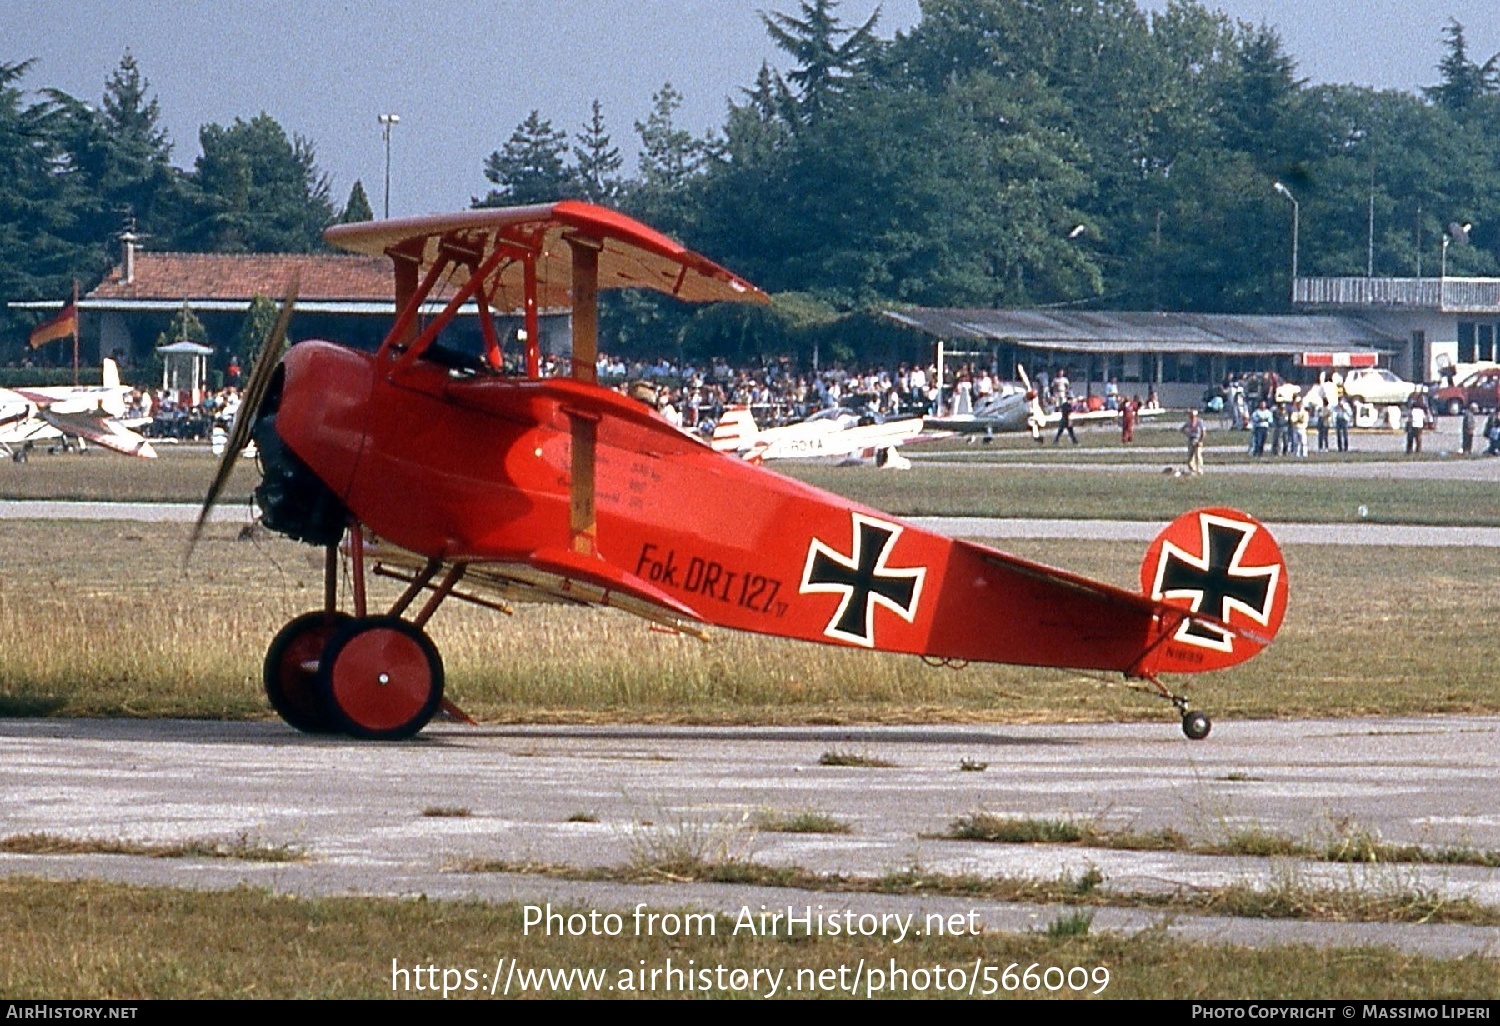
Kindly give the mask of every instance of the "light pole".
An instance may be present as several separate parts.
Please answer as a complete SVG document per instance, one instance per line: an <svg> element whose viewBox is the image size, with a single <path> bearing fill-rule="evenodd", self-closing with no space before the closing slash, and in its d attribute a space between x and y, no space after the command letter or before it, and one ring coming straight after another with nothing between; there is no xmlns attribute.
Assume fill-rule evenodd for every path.
<svg viewBox="0 0 1500 1026"><path fill-rule="evenodd" d="M1469 223L1450 222L1441 241L1440 279L1446 279L1446 255L1450 244L1462 246L1468 243L1469 233L1473 226Z"/></svg>
<svg viewBox="0 0 1500 1026"><path fill-rule="evenodd" d="M377 115L377 120L383 127L383 135L385 150L384 199L384 219L390 219L390 178L391 156L391 134L392 126L400 121L399 115L394 113L386 113Z"/></svg>
<svg viewBox="0 0 1500 1026"><path fill-rule="evenodd" d="M1292 293L1295 300L1295 283L1298 276L1298 267L1300 220L1300 205L1289 189L1281 181L1275 181L1273 185L1274 190L1292 203L1293 209L1293 227L1291 263Z"/></svg>

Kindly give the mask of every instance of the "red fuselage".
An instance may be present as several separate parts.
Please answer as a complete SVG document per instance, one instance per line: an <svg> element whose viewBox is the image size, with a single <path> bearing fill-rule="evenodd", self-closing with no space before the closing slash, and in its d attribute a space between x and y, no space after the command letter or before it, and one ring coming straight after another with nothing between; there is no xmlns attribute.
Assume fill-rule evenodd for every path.
<svg viewBox="0 0 1500 1026"><path fill-rule="evenodd" d="M446 562L526 563L570 547L571 427L580 416L597 422L596 484L597 556L615 572L668 596L710 624L816 641L979 661L1123 670L1137 669L1158 628L1149 603L1135 595L928 532L722 454L689 438L634 400L604 388L564 378L526 379L457 374L422 360L394 375L375 356L322 341L294 345L284 360L286 378L276 427L287 443L373 533L402 548Z"/></svg>

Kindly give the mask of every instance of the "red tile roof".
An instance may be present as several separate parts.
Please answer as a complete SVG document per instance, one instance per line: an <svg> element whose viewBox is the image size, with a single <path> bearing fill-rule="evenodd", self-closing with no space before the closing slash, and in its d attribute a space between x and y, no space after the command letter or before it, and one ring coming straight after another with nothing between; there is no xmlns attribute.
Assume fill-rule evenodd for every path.
<svg viewBox="0 0 1500 1026"><path fill-rule="evenodd" d="M245 254L157 253L136 252L134 281L124 282L122 265L116 265L87 299L175 300L248 300L258 294L275 299L283 296L294 273L300 276L299 299L310 301L391 301L393 296L392 268L389 260L355 255L313 254Z"/></svg>

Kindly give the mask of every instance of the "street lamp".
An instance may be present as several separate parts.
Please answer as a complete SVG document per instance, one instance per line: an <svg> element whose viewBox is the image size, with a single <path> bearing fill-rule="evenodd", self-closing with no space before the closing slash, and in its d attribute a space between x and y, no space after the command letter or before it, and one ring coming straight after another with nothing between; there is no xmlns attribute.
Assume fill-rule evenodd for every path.
<svg viewBox="0 0 1500 1026"><path fill-rule="evenodd" d="M391 130L393 125L399 123L400 119L399 115L394 113L386 113L377 115L377 120L383 127L383 136L385 148L384 205L384 219L390 219L390 178L391 156Z"/></svg>
<svg viewBox="0 0 1500 1026"><path fill-rule="evenodd" d="M1446 279L1446 255L1450 244L1461 246L1465 245L1469 240L1469 233L1473 226L1471 223L1450 222L1441 241L1440 279Z"/></svg>
<svg viewBox="0 0 1500 1026"><path fill-rule="evenodd" d="M1292 203L1293 207L1293 227L1291 269L1293 299L1295 299L1295 283L1298 276L1298 262L1300 219L1300 205L1289 189L1281 181L1275 181L1273 185L1274 190Z"/></svg>

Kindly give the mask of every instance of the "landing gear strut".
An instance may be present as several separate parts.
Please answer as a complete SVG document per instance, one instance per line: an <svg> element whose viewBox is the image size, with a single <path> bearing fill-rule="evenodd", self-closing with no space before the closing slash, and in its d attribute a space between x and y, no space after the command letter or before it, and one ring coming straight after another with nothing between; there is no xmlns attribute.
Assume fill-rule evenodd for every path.
<svg viewBox="0 0 1500 1026"><path fill-rule="evenodd" d="M341 732L360 739L399 740L415 736L444 705L444 670L440 653L422 628L462 575L463 567L453 568L411 622L401 616L441 568L435 560L418 574L386 615L370 615L366 608L363 535L357 523L351 527L349 550L352 565L354 614L337 609L338 545L328 545L325 567L325 608L296 617L277 633L266 654L262 679L271 704L288 724L306 733Z"/></svg>
<svg viewBox="0 0 1500 1026"><path fill-rule="evenodd" d="M1174 693L1154 676L1147 676L1143 678L1149 683L1156 694L1171 701L1181 718L1183 734L1189 739L1196 741L1206 738L1211 731L1212 723L1209 717L1201 711L1189 709L1187 696Z"/></svg>

